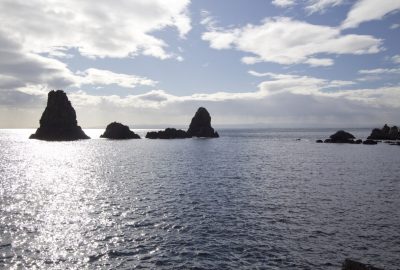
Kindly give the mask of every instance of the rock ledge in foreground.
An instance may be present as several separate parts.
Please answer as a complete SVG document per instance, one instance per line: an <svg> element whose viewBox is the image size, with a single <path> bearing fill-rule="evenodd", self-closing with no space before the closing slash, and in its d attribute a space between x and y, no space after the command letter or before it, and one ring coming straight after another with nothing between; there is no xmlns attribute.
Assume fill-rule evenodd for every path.
<svg viewBox="0 0 400 270"><path fill-rule="evenodd" d="M342 270L383 270L383 269L372 266L368 264L364 264L350 259L346 259L342 266Z"/></svg>

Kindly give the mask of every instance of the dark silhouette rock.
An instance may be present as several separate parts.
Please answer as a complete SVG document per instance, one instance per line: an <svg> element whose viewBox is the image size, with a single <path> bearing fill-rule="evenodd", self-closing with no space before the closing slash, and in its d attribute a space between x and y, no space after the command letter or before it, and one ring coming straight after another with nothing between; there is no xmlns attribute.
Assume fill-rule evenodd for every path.
<svg viewBox="0 0 400 270"><path fill-rule="evenodd" d="M108 125L107 126L105 132L100 136L101 138L116 139L140 139L140 136L131 131L128 126L122 124L117 122L113 122Z"/></svg>
<svg viewBox="0 0 400 270"><path fill-rule="evenodd" d="M360 139L356 140L354 143L356 144L360 144L364 142Z"/></svg>
<svg viewBox="0 0 400 270"><path fill-rule="evenodd" d="M363 144L368 145L376 145L377 143L377 141L372 140L368 139L364 141Z"/></svg>
<svg viewBox="0 0 400 270"><path fill-rule="evenodd" d="M382 129L374 128L368 138L368 139L375 140L395 140L400 139L400 137L399 130L397 126L389 127L386 123Z"/></svg>
<svg viewBox="0 0 400 270"><path fill-rule="evenodd" d="M146 134L146 138L151 139L178 139L191 138L186 131L182 130L178 130L174 128L168 128L163 131L155 131L149 132Z"/></svg>
<svg viewBox="0 0 400 270"><path fill-rule="evenodd" d="M330 136L330 139L325 140L325 143L355 143L354 139L356 138L351 134L343 130L339 130L334 134Z"/></svg>
<svg viewBox="0 0 400 270"><path fill-rule="evenodd" d="M189 136L194 137L201 137L218 138L219 134L216 132L214 130L211 126L211 117L209 113L205 108L201 107L200 107L195 114L191 121L189 128L187 132Z"/></svg>
<svg viewBox="0 0 400 270"><path fill-rule="evenodd" d="M399 131L397 126L394 126L390 128L389 132L388 137L390 140L394 140L399 139Z"/></svg>
<svg viewBox="0 0 400 270"><path fill-rule="evenodd" d="M321 140L316 140L316 143L323 143L323 141Z"/></svg>
<svg viewBox="0 0 400 270"><path fill-rule="evenodd" d="M40 119L40 126L35 133L30 136L30 139L36 139L50 141L70 141L82 139L90 139L77 124L76 113L69 100L65 92L61 90L55 91L53 90L48 93L47 105Z"/></svg>
<svg viewBox="0 0 400 270"><path fill-rule="evenodd" d="M368 139L386 139L387 135L383 133L384 132L380 129L376 128L374 129L373 129L370 135L369 137L368 135Z"/></svg>
<svg viewBox="0 0 400 270"><path fill-rule="evenodd" d="M372 266L368 264L364 264L350 259L346 259L343 264L342 266L342 270L383 270L383 269Z"/></svg>

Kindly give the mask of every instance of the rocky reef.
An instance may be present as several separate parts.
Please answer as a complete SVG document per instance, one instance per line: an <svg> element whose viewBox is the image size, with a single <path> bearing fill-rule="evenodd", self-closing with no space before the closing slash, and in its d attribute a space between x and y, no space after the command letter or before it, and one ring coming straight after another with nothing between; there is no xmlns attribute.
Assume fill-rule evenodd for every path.
<svg viewBox="0 0 400 270"><path fill-rule="evenodd" d="M214 138L218 138L219 136L218 132L215 132L213 128L211 126L211 117L209 113L205 108L201 107L197 110L197 111L192 119L188 131L187 129L187 134L191 137L203 137Z"/></svg>
<svg viewBox="0 0 400 270"><path fill-rule="evenodd" d="M140 136L136 134L128 128L130 127L117 122L113 122L108 125L107 126L105 132L100 136L101 138L114 139L118 140L119 139L140 139Z"/></svg>
<svg viewBox="0 0 400 270"><path fill-rule="evenodd" d="M342 270L383 270L383 269L372 266L368 264L364 264L350 259L346 259L342 265Z"/></svg>
<svg viewBox="0 0 400 270"><path fill-rule="evenodd" d="M47 105L40 119L40 127L28 138L50 141L70 141L82 139L90 139L77 124L76 113L69 100L65 92L61 90L54 91L53 90L48 93Z"/></svg>
<svg viewBox="0 0 400 270"><path fill-rule="evenodd" d="M191 138L186 131L179 129L178 130L174 128L167 128L163 131L155 131L149 132L146 134L146 138L151 139L178 139Z"/></svg>
<svg viewBox="0 0 400 270"><path fill-rule="evenodd" d="M368 139L375 140L400 140L400 134L399 130L397 126L389 127L386 123L381 129L377 128L373 129Z"/></svg>

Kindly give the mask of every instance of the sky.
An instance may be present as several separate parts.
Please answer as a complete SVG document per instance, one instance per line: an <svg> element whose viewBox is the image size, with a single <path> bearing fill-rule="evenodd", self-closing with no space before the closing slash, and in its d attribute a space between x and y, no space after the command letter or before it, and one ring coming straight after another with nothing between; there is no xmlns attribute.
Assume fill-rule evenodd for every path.
<svg viewBox="0 0 400 270"><path fill-rule="evenodd" d="M78 122L83 128L103 127L113 120L128 124L131 128L148 127L187 126L198 107L203 106L209 110L214 125L218 127L377 127L385 123L400 125L400 0L140 0L92 1L72 0L0 0L0 128L35 128L46 105L48 91L54 89L64 89L77 112Z"/></svg>

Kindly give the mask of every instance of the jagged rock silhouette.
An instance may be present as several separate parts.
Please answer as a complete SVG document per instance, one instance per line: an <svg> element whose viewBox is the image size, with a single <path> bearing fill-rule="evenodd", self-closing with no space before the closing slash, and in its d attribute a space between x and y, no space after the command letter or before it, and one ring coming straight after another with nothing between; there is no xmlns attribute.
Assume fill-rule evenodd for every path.
<svg viewBox="0 0 400 270"><path fill-rule="evenodd" d="M53 90L48 93L47 105L40 119L40 126L35 133L30 136L30 139L36 139L50 141L69 141L83 139L90 139L77 124L76 113L69 100L65 92L61 90L55 91Z"/></svg>

